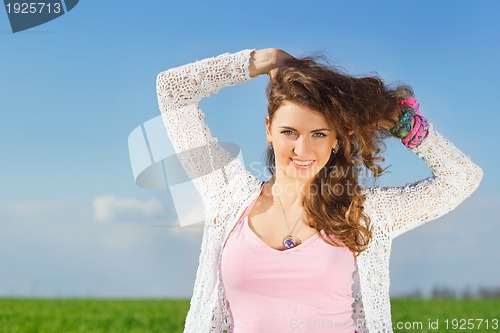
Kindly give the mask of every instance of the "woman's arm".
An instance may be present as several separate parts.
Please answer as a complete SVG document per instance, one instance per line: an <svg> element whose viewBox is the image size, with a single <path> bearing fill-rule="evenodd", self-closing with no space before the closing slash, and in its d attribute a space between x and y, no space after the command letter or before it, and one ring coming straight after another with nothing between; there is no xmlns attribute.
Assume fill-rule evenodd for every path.
<svg viewBox="0 0 500 333"><path fill-rule="evenodd" d="M365 205L374 225L379 227L393 238L403 233L427 222L438 218L452 210L473 193L479 185L483 175L482 169L471 161L468 157L453 144L434 129L431 123L428 135L418 147L411 149L429 166L433 173L433 177L402 187L377 187L368 189Z"/></svg>
<svg viewBox="0 0 500 333"><path fill-rule="evenodd" d="M227 53L178 67L169 69L158 74L156 84L158 102L163 121L176 152L188 176L192 180L203 199L207 200L209 196L213 196L215 191L225 186L229 180L235 177L252 177L244 168L239 161L217 143L217 139L213 137L204 119L204 114L198 105L201 99L219 91L221 88L247 81L260 74L268 73L279 61L281 52L276 49L267 49L256 51L249 48L236 53Z"/></svg>

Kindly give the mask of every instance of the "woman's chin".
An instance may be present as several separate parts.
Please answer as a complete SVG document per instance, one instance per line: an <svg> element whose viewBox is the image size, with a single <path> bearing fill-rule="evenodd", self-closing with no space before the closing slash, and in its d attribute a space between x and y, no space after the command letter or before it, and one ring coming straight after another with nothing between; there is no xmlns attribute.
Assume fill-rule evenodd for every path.
<svg viewBox="0 0 500 333"><path fill-rule="evenodd" d="M288 173L287 173L289 177L301 182L307 182L312 181L316 174L315 170L311 168L307 169L296 169L292 167L293 168L290 168Z"/></svg>

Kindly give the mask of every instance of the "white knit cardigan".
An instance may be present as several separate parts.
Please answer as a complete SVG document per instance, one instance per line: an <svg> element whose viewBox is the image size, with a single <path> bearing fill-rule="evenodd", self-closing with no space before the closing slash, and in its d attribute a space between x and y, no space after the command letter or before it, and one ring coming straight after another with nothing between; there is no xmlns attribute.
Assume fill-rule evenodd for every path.
<svg viewBox="0 0 500 333"><path fill-rule="evenodd" d="M212 135L204 119L204 114L197 105L201 99L217 92L222 88L250 80L248 65L252 48L233 53L226 53L158 73L156 84L158 101L163 121L173 145L185 169L203 200L206 216L196 279L184 330L185 333L232 332L232 314L228 311L221 277L220 262L223 244L244 210L259 194L262 182L249 173L241 162L222 147ZM375 187L366 189L365 211L371 219L373 236L367 249L357 257L353 288L353 320L359 332L392 332L389 290L389 259L392 241L396 236L443 215L455 208L477 188L482 178L483 171L449 141L436 131L430 123L429 133L420 146L412 150L429 166L433 173L432 177L401 187Z"/></svg>

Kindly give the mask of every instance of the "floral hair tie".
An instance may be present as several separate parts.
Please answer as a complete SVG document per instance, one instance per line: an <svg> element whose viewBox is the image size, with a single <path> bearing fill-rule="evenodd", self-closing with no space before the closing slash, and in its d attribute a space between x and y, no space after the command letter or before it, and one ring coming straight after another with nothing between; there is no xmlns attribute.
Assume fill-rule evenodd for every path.
<svg viewBox="0 0 500 333"><path fill-rule="evenodd" d="M413 111L414 109L416 114L420 114L419 111L419 106L420 106L417 102L415 98L408 98L404 100L401 100L400 103L402 105L406 105L413 109Z"/></svg>
<svg viewBox="0 0 500 333"><path fill-rule="evenodd" d="M419 106L415 98L408 98L399 102L402 106L402 116L396 127L391 129L391 133L395 136L401 139L402 143L407 147L411 149L418 147L421 143L428 133L429 125L428 121L422 116L420 115ZM412 119L413 121L413 127L412 124Z"/></svg>

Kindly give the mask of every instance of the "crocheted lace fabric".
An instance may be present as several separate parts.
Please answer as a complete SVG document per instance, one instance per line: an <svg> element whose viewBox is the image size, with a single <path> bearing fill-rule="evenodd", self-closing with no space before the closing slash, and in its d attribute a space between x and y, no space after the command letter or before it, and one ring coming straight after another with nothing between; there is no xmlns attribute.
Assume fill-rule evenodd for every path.
<svg viewBox="0 0 500 333"><path fill-rule="evenodd" d="M218 144L204 120L204 114L198 106L201 99L217 92L222 88L250 80L248 66L253 48L233 53L226 53L158 73L156 84L158 101L163 121L173 145L185 170L203 199L206 216L197 273L191 301L184 328L184 333L233 332L232 316L227 307L220 271L220 262L222 247L230 232L246 207L259 195L261 182L249 173L240 162ZM429 133L419 147L412 149L433 171L433 177L402 187L375 187L366 189L365 211L370 217L373 228L373 237L368 248L357 257L353 288L353 318L359 332L392 332L389 292L389 259L392 241L396 236L443 215L455 208L477 188L482 178L482 169L475 164L456 147L433 128L431 123Z"/></svg>

